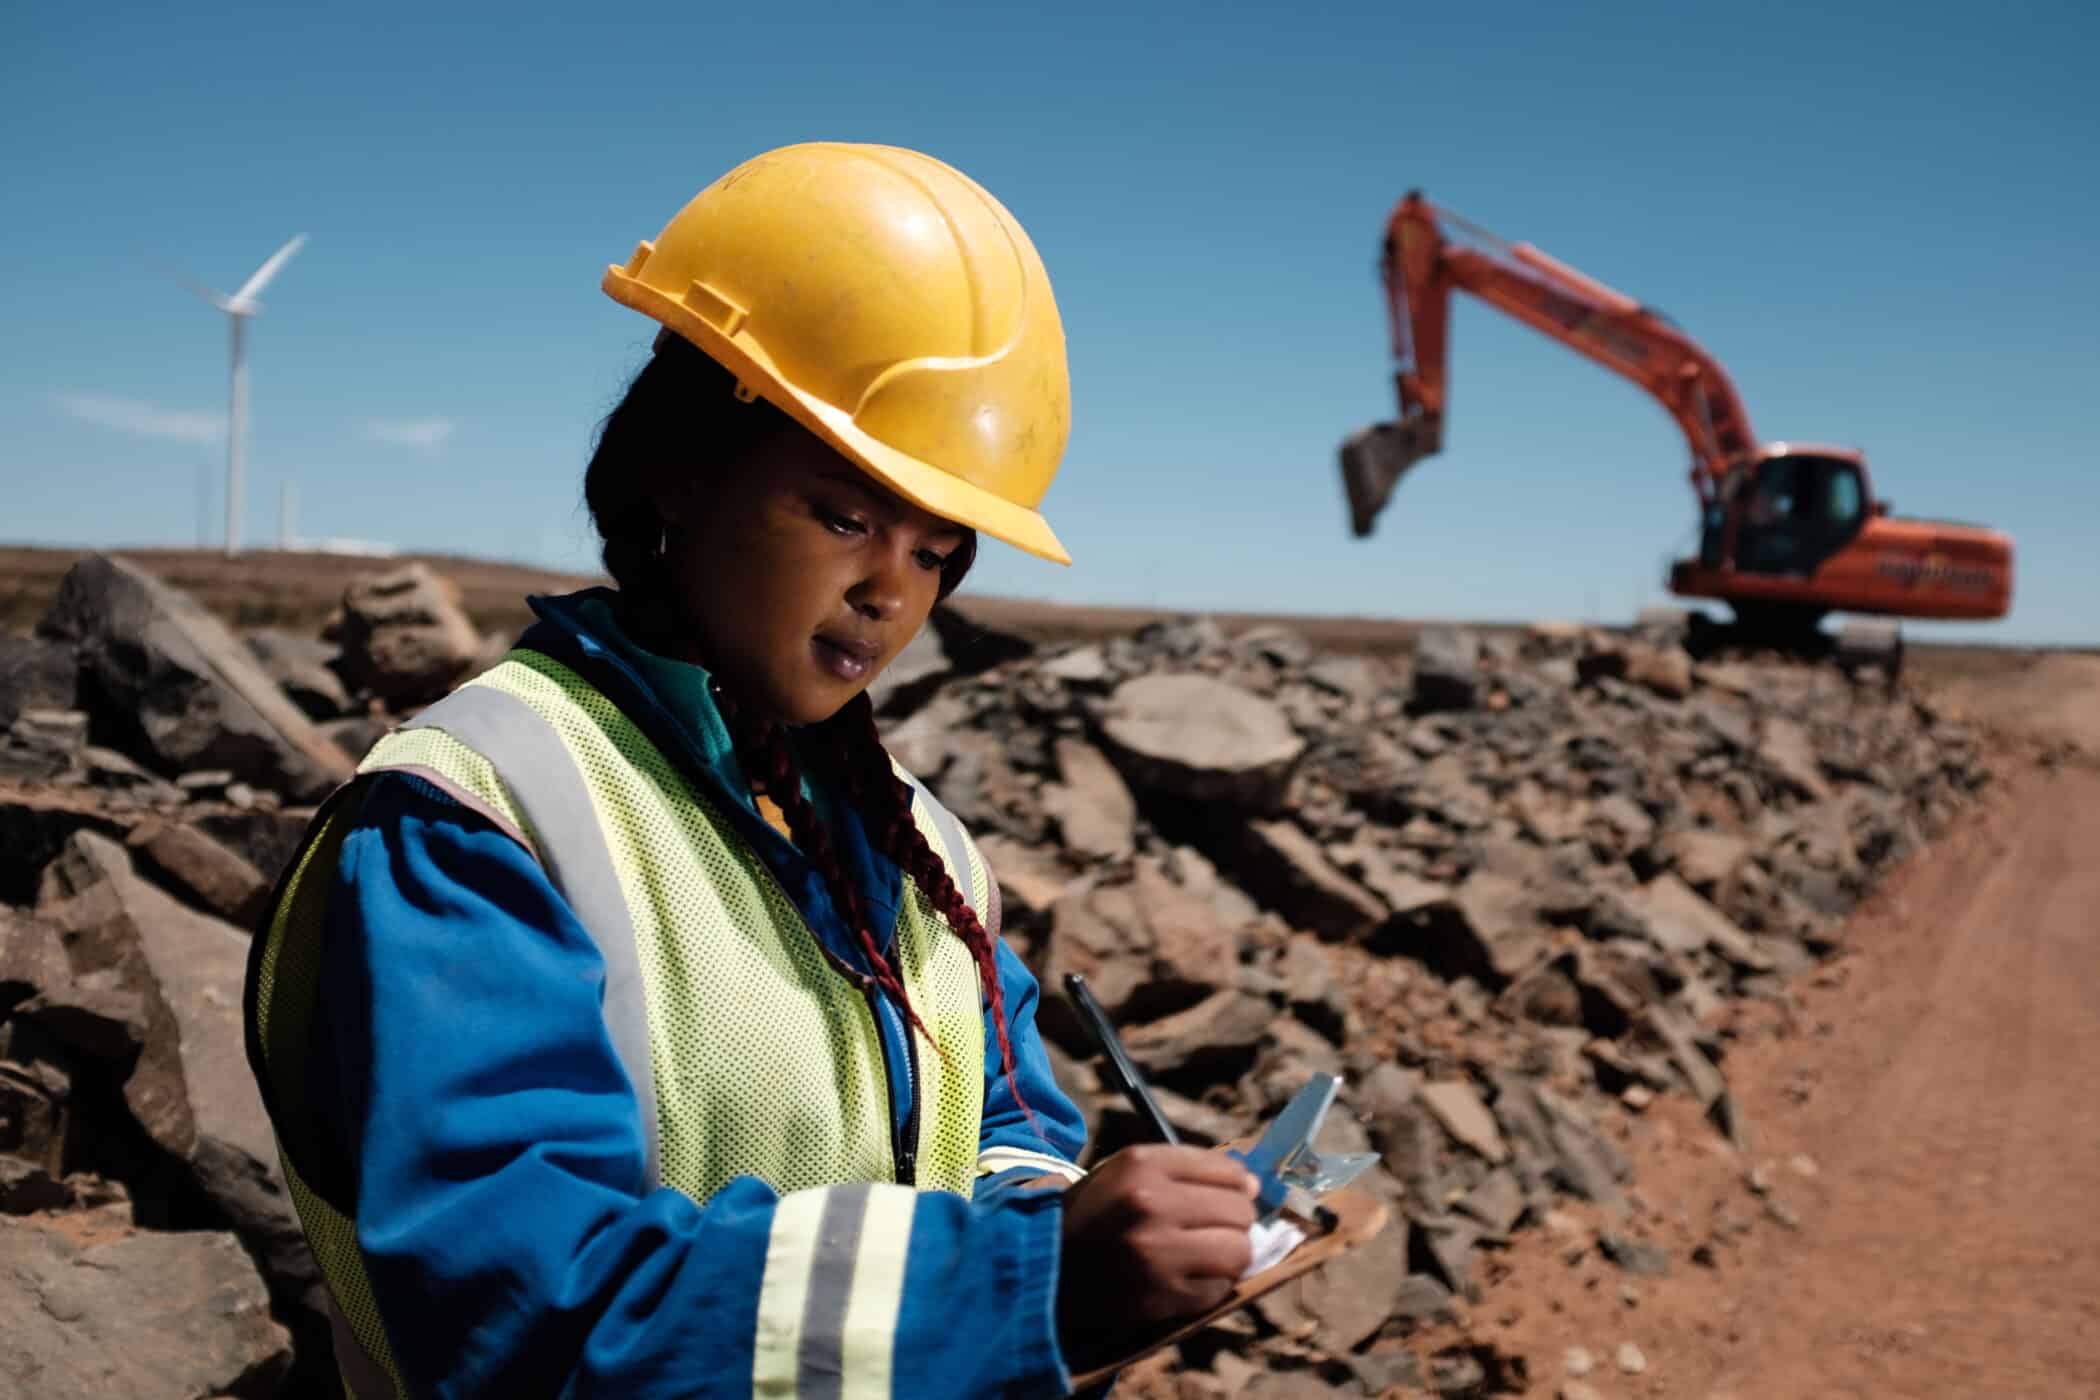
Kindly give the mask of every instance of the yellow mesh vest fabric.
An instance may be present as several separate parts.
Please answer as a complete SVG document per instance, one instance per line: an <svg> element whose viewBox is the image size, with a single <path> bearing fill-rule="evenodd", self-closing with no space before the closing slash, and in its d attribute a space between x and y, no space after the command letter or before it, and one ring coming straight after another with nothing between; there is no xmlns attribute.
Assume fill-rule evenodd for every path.
<svg viewBox="0 0 2100 1400"><path fill-rule="evenodd" d="M517 696L550 722L578 763L627 898L648 996L663 1181L703 1202L735 1176L756 1175L783 1192L850 1181L893 1181L887 1082L873 1016L860 992L831 968L801 916L756 853L619 709L574 672L541 654L522 650L478 681ZM917 1047L921 1110L920 1187L969 1194L982 1106L983 1030L977 973L966 946L909 882L897 933L900 978L962 1083L922 1041ZM948 1145L966 1137L967 1153Z"/></svg>
<svg viewBox="0 0 2100 1400"><path fill-rule="evenodd" d="M378 742L359 765L360 775L383 770L424 769L475 795L513 828L530 838L531 832L493 766L487 760L436 727L392 731Z"/></svg>
<svg viewBox="0 0 2100 1400"><path fill-rule="evenodd" d="M629 908L649 1007L651 1058L656 1080L662 1180L702 1202L738 1175L757 1175L782 1192L847 1181L894 1180L887 1121L887 1092L872 1013L859 993L830 968L796 910L757 856L731 834L725 820L615 706L565 667L534 653L517 653L481 680L522 699L553 726L581 771Z"/></svg>
<svg viewBox="0 0 2100 1400"><path fill-rule="evenodd" d="M894 1181L887 1082L873 1015L861 993L827 964L805 922L754 851L621 711L571 670L538 653L520 651L475 681L518 697L551 724L578 765L629 907L645 986L663 1183L703 1202L737 1176L756 1175L782 1193L848 1181ZM972 1191L981 1117L985 1045L980 980L967 946L907 876L892 958L915 1006L941 1048L938 1055L915 1032L919 1123L917 1185L967 1196ZM280 1143L303 1106L305 1062L329 877L356 806L347 804L310 838L274 911L260 964L257 1016L278 1111ZM355 1241L355 1222L329 1207L294 1170L286 1152L285 1168L303 1228L347 1322L374 1362L401 1384ZM430 728L391 733L370 752L359 772L418 771L472 797L535 841L492 763L450 736ZM967 869L953 871L958 887L978 910L987 907L990 870L968 842ZM932 850L944 849L924 808L914 814Z"/></svg>
<svg viewBox="0 0 2100 1400"><path fill-rule="evenodd" d="M329 881L343 838L357 814L354 794L311 831L266 929L259 959L255 1013L276 1120L280 1161L303 1232L339 1308L364 1351L392 1382L397 1396L407 1396L376 1308L351 1221L315 1194L296 1170L283 1138L295 1134L304 1113L307 1048L320 965L321 939Z"/></svg>

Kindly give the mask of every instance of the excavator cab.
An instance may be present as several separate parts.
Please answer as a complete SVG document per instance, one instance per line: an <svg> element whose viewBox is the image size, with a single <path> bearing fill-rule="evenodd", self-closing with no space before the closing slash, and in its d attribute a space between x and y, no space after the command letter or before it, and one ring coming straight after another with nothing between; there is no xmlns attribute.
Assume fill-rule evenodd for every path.
<svg viewBox="0 0 2100 1400"><path fill-rule="evenodd" d="M1732 495L1734 510L1708 510L1701 550L1702 559L1712 559L1725 551L1724 533L1730 513L1735 516L1734 567L1744 573L1806 578L1855 539L1871 514L1867 483L1857 462L1833 455L1804 452L1772 456L1757 464Z"/></svg>

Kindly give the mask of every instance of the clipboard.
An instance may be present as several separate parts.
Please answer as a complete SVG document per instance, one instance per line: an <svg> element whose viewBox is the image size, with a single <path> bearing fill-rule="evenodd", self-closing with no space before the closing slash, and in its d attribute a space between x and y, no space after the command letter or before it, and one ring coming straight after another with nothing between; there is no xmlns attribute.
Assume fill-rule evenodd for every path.
<svg viewBox="0 0 2100 1400"><path fill-rule="evenodd" d="M1111 1362L1074 1376L1075 1391L1095 1386L1136 1361L1182 1339L1376 1237L1389 1221L1389 1207L1358 1187L1344 1187L1321 1201L1325 1220L1309 1220L1293 1212L1284 1213L1308 1238L1273 1267L1239 1281L1223 1301L1207 1311L1175 1323L1171 1330L1138 1346Z"/></svg>
<svg viewBox="0 0 2100 1400"><path fill-rule="evenodd" d="M1338 1075L1315 1073L1257 1138L1221 1143L1221 1149L1240 1161L1260 1181L1259 1219L1285 1218L1306 1236L1293 1251L1269 1268L1237 1282L1222 1301L1205 1312L1176 1322L1169 1331L1073 1378L1075 1392L1091 1388L1132 1363L1171 1344L1374 1238L1388 1222L1388 1207L1365 1192L1344 1185L1373 1158L1367 1154L1340 1154L1324 1159L1311 1146L1340 1085ZM1179 1138L1126 1053L1106 1012L1090 992L1082 975L1069 972L1064 979L1067 995L1109 1062L1112 1080L1153 1127L1155 1138L1172 1145ZM1293 1165L1303 1173L1295 1187L1284 1175ZM1293 1206L1296 1201L1309 1206L1312 1218Z"/></svg>

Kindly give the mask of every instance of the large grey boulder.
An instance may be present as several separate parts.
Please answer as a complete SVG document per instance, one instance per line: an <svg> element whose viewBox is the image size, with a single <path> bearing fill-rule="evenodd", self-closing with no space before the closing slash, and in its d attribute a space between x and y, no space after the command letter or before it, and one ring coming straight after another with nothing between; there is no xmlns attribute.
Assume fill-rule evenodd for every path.
<svg viewBox="0 0 2100 1400"><path fill-rule="evenodd" d="M114 1397L165 1397L170 1400L273 1396L291 1363L290 1335L271 1318L267 1291L252 1262L233 1235L205 1232L96 1233L62 1227L81 1218L60 1216L39 1223L0 1216L0 1393L43 1400L110 1400Z"/></svg>
<svg viewBox="0 0 2100 1400"><path fill-rule="evenodd" d="M254 785L302 798L318 797L350 776L353 767L343 752L322 735L228 629L188 595L125 560L93 554L69 570L41 627L44 635L72 644L80 666L81 703L120 746L165 773L221 768Z"/></svg>
<svg viewBox="0 0 2100 1400"><path fill-rule="evenodd" d="M1197 801L1223 801L1259 810L1272 805L1305 745L1279 707L1232 685L1198 673L1139 676L1113 691L1102 729L1112 755L1135 786Z"/></svg>

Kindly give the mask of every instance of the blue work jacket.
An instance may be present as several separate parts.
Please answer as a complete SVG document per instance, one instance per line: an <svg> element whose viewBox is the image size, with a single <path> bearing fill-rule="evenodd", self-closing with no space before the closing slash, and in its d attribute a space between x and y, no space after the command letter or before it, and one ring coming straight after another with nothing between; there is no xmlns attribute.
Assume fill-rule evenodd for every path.
<svg viewBox="0 0 2100 1400"><path fill-rule="evenodd" d="M702 1205L673 1188L643 1189L642 1106L614 1051L600 1005L606 969L593 941L530 855L484 816L411 774L374 777L333 874L308 1095L354 1168L358 1240L396 1362L413 1391L441 1396L550 1394L644 1399L750 1393L755 1319L777 1193L761 1180L739 1177ZM979 1179L973 1198L925 1192L912 1218L891 1370L893 1394L916 1396L1064 1395L1071 1383L1055 1330L1062 1193L1021 1186L1039 1170L1019 1168ZM621 632L608 590L530 600L540 620L520 642L577 670L695 775L777 877L812 931L849 965L866 965L819 872L757 812L702 669L649 653ZM981 1143L1075 1161L1085 1142L1081 1116L1056 1084L1034 1023L1038 984L1003 942L996 950L1018 1083L1034 1124L1008 1090L987 1009ZM895 926L902 876L871 845L851 805L811 789L880 938ZM901 1017L880 1015L896 1134L913 1108Z"/></svg>

